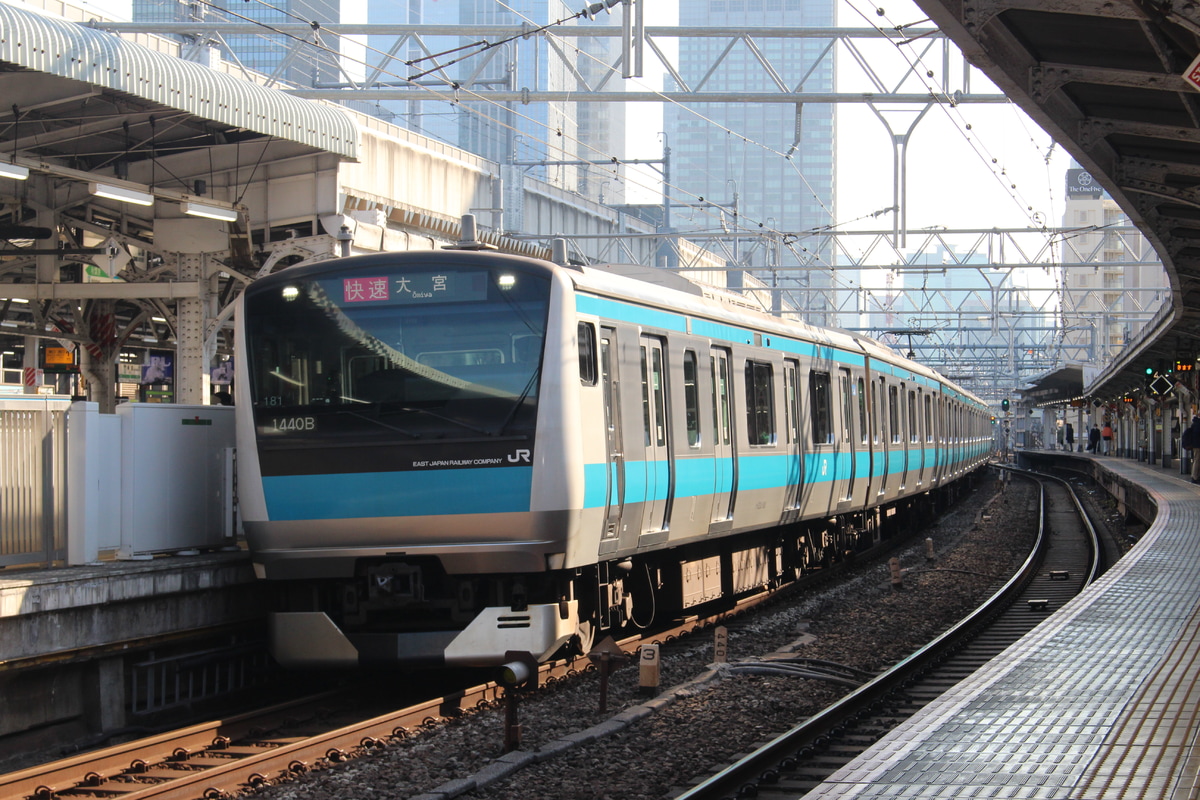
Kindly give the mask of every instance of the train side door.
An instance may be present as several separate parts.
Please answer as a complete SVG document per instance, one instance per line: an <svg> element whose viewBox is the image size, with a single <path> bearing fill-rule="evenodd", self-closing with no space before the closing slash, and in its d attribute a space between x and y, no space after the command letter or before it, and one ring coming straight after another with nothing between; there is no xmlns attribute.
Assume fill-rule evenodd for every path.
<svg viewBox="0 0 1200 800"><path fill-rule="evenodd" d="M602 539L601 554L615 550L619 539L625 492L625 460L622 448L622 437L618 390L616 332L613 328L601 328L600 363L603 390L607 452L607 511ZM607 548L603 545L611 541L611 546Z"/></svg>
<svg viewBox="0 0 1200 800"><path fill-rule="evenodd" d="M807 424L811 445L808 467L807 484L807 502L809 512L834 513L838 502L837 463L839 444L835 423L834 384L833 378L829 372L812 370L808 374Z"/></svg>
<svg viewBox="0 0 1200 800"><path fill-rule="evenodd" d="M734 418L732 407L731 367L732 359L730 351L723 348L713 348L710 352L710 364L713 411L714 471L713 501L710 528L710 534L731 530L736 496L737 475L736 438L733 426Z"/></svg>
<svg viewBox="0 0 1200 800"><path fill-rule="evenodd" d="M916 407L914 414L917 420L917 427L914 433L914 448L917 455L917 487L924 487L925 483L926 460L927 456L926 447L926 422L925 411L928 396L925 389L919 388L916 393Z"/></svg>
<svg viewBox="0 0 1200 800"><path fill-rule="evenodd" d="M856 378L857 437L855 459L855 475L861 477L860 484L864 493L861 501L864 506L869 503L873 476L871 457L871 419L868 406L870 402L870 384L863 374Z"/></svg>
<svg viewBox="0 0 1200 800"><path fill-rule="evenodd" d="M874 395L874 401L873 410L876 415L876 426L874 434L878 445L876 455L878 462L877 470L880 477L879 495L886 495L889 480L889 457L890 449L888 445L890 433L888 429L887 422L889 411L886 405L888 397L886 379L880 376L877 389Z"/></svg>
<svg viewBox="0 0 1200 800"><path fill-rule="evenodd" d="M920 481L919 473L920 459L920 437L918 413L919 409L918 395L916 389L909 389L907 395L906 409L907 417L907 428L906 487L911 487L913 482L919 485Z"/></svg>
<svg viewBox="0 0 1200 800"><path fill-rule="evenodd" d="M639 339L644 440L645 448L643 465L644 473L645 501L643 507L643 534L667 530L673 492L672 462L669 441L669 427L664 342L656 337L643 336Z"/></svg>
<svg viewBox="0 0 1200 800"><path fill-rule="evenodd" d="M898 446L903 449L901 472L901 478L899 488L904 491L908 490L910 486L910 471L912 444L912 408L913 396L905 383L900 383L897 397L898 407L898 417L899 427L897 432L899 440Z"/></svg>
<svg viewBox="0 0 1200 800"><path fill-rule="evenodd" d="M903 470L904 466L901 415L901 401L902 393L898 384L887 385L886 398L887 407L886 420L886 429L887 437L884 445L888 448L888 455L885 462L887 474L887 486L891 488L891 495L895 496L897 490L902 489L904 477ZM895 467L895 478L893 479L893 463Z"/></svg>
<svg viewBox="0 0 1200 800"><path fill-rule="evenodd" d="M801 442L803 429L800 414L799 368L797 360L784 360L786 459L786 478L785 493L781 523L786 524L798 519L804 492L804 449Z"/></svg>
<svg viewBox="0 0 1200 800"><path fill-rule="evenodd" d="M849 370L842 367L839 371L839 386L841 394L842 406L841 447L840 445L838 479L845 479L845 488L839 499L839 507L853 500L857 475L856 430L855 421L856 389Z"/></svg>

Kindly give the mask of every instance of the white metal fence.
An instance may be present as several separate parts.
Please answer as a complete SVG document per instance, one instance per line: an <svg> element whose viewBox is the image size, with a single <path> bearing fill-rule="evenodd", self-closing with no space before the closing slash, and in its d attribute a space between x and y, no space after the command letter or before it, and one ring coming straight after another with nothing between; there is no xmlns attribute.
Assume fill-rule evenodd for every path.
<svg viewBox="0 0 1200 800"><path fill-rule="evenodd" d="M54 398L0 398L0 567L94 564L97 560L147 557L153 554L235 546L238 538L233 483L233 408L219 406L187 406L164 404L122 404L115 414L99 414L97 404Z"/></svg>
<svg viewBox="0 0 1200 800"><path fill-rule="evenodd" d="M66 415L70 401L63 399L32 398L28 399L0 399L0 566L50 564L65 561L67 522L66 497Z"/></svg>

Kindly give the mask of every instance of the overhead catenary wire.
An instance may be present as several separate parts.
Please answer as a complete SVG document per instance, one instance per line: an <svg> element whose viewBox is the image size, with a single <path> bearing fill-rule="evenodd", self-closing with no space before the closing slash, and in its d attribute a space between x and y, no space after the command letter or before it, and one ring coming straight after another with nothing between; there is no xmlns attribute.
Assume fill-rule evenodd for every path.
<svg viewBox="0 0 1200 800"><path fill-rule="evenodd" d="M919 55L911 55L904 47L912 41L907 39L897 41L888 39L910 67L912 74L918 78L934 98L940 98L941 102L936 103L946 116L956 123L955 128L1004 190L1030 220L1034 221L1033 206L1022 197L1017 185L1007 178L1005 168L999 164L999 160L988 151L981 138L973 129L973 124L966 121L953 97L926 79L935 72L926 66ZM848 6L869 25L882 33L885 29L851 0L847 0ZM888 20L885 9L878 7L873 10L875 14ZM901 31L907 26L893 24L893 29ZM924 73L919 67L925 67Z"/></svg>

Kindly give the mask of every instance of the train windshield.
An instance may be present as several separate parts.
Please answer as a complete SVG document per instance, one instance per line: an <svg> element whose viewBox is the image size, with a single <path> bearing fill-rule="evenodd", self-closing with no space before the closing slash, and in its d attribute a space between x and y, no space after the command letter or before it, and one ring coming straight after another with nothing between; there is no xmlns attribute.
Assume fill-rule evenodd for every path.
<svg viewBox="0 0 1200 800"><path fill-rule="evenodd" d="M401 267L380 264L322 274L304 270L292 281L274 282L247 291L245 323L253 404L260 438L286 440L362 435L376 441L532 436L551 283L545 275L500 266L407 263Z"/></svg>

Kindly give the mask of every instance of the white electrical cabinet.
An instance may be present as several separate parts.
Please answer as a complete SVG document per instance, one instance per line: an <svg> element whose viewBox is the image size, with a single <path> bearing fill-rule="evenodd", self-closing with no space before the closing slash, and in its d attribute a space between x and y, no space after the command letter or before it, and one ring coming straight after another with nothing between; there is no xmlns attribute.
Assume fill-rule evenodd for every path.
<svg viewBox="0 0 1200 800"><path fill-rule="evenodd" d="M228 451L235 446L234 409L227 406L181 405L129 403L118 406L117 414L121 419L122 530L119 557L130 558L141 554L223 546L229 542L232 481L229 476Z"/></svg>

